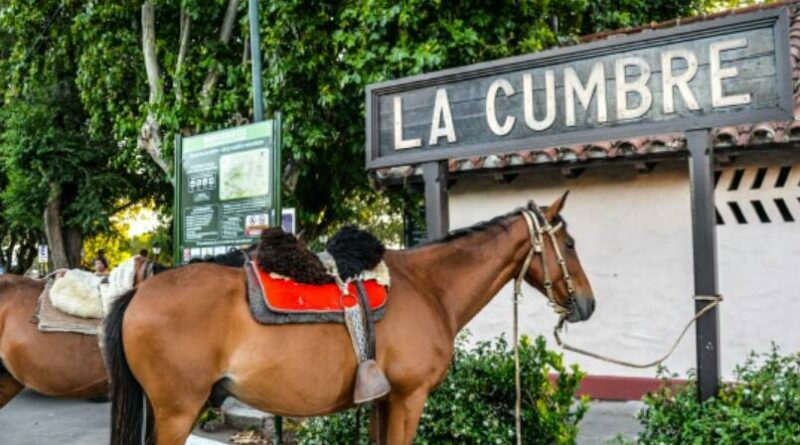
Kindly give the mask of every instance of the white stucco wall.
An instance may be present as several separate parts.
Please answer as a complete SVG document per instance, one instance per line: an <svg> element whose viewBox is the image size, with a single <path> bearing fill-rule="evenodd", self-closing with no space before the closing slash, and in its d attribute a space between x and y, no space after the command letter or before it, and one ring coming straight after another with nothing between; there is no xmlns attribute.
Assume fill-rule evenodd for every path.
<svg viewBox="0 0 800 445"><path fill-rule="evenodd" d="M489 178L462 179L450 191L450 228L464 227L522 206L531 198L546 206L567 189L571 190L564 212L580 258L593 287L597 301L597 310L590 321L570 326L565 339L576 346L634 361L649 361L664 353L693 314L693 279L688 171L682 161L659 164L652 173L640 174L631 166L618 166L588 170L577 179L566 179L556 171L545 171L521 176L510 184L499 183ZM786 351L800 351L800 323L795 322L800 311L800 192L798 185L800 165L795 165L791 181L781 193L789 193L793 201L788 201L796 216L796 222L785 222L777 217L770 223L760 223L753 217L748 224L727 224L718 226L718 241L720 290L726 299L721 308L722 369L724 378L729 378L735 365L742 362L751 350L766 351L773 340ZM476 339L489 339L510 331L512 310L510 284L467 327ZM544 334L554 348L551 330L557 319L543 297L526 285L520 314L523 332L532 335ZM567 353L566 359L595 375L654 376L655 370L634 370ZM683 374L695 366L694 333L694 328L666 364L670 370ZM726 169L726 175L737 167L797 164L798 160L760 158Z"/></svg>

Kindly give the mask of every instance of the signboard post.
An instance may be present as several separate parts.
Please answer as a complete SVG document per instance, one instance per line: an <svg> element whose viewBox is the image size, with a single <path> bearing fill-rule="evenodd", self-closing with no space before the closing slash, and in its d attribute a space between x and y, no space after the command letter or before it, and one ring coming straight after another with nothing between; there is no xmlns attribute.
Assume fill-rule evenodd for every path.
<svg viewBox="0 0 800 445"><path fill-rule="evenodd" d="M713 156L710 138L710 128L793 118L793 94L789 47L789 15L785 6L611 39L478 64L370 85L366 91L366 167L372 169L406 165L421 165L425 188L426 216L429 239L447 232L447 160L665 133L686 132L692 192L695 293L697 310L704 308L718 291L713 198ZM704 400L718 391L719 378L718 317L716 307L697 320L698 396Z"/></svg>
<svg viewBox="0 0 800 445"><path fill-rule="evenodd" d="M280 120L270 120L244 126L178 139L175 159L176 183L175 227L176 263L186 263L193 259L225 253L230 250L251 244L264 228L280 223L275 216L277 196L276 181L281 168L275 157L281 140L276 136L280 131Z"/></svg>

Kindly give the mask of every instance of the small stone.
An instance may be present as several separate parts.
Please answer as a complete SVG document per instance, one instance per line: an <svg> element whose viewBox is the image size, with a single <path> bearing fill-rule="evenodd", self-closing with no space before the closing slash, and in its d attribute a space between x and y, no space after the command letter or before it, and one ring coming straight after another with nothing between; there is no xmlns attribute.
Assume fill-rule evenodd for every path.
<svg viewBox="0 0 800 445"><path fill-rule="evenodd" d="M199 427L202 431L211 433L216 432L222 429L224 425L220 419L214 419L204 423Z"/></svg>

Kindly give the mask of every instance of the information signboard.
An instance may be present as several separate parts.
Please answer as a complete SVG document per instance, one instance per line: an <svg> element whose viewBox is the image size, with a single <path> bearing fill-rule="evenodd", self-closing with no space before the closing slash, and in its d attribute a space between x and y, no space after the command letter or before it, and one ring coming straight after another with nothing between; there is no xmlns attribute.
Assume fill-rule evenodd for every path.
<svg viewBox="0 0 800 445"><path fill-rule="evenodd" d="M278 211L279 149L278 127L275 121L269 120L243 126L178 139L176 157L176 203L175 207L176 223L176 262L185 263L193 259L216 255L251 244L260 234L262 230L277 221L276 215Z"/></svg>

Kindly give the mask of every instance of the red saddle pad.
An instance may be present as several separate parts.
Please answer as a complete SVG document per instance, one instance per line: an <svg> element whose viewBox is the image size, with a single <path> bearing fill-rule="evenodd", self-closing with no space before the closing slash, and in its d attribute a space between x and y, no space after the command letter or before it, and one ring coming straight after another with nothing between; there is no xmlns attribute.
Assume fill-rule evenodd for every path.
<svg viewBox="0 0 800 445"><path fill-rule="evenodd" d="M265 301L270 310L287 313L299 313L304 312L319 313L342 312L345 307L351 307L357 303L357 289L354 283L348 284L349 295L343 297L337 284L314 285L299 283L289 279L273 277L253 262ZM388 298L387 288L381 285L375 280L369 280L363 282L371 308L375 310L384 306Z"/></svg>

